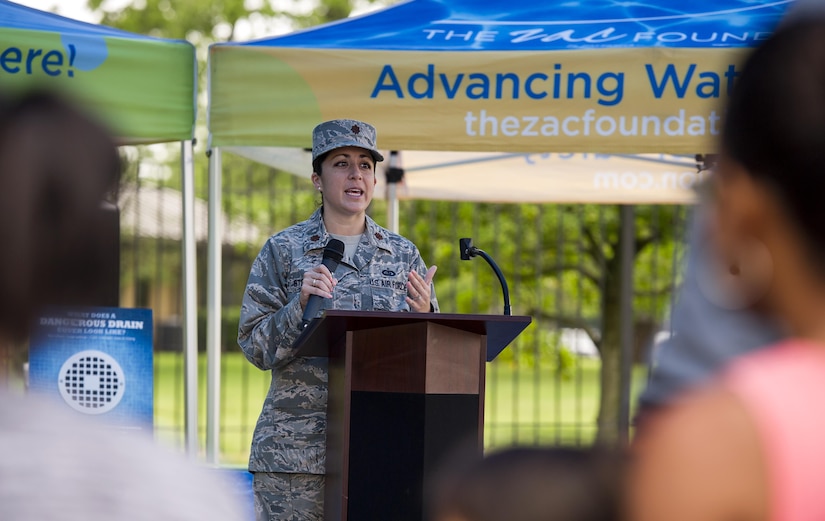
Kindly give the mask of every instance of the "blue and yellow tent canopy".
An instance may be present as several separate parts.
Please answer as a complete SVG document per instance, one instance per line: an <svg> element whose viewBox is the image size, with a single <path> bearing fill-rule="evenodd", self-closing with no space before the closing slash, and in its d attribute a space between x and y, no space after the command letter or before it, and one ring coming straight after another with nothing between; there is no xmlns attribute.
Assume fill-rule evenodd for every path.
<svg viewBox="0 0 825 521"><path fill-rule="evenodd" d="M447 150L524 152L693 153L711 150L720 125L722 104L738 74L743 54L770 34L792 0L757 2L749 0L700 0L689 2L624 2L608 0L549 2L541 0L410 0L372 14L279 37L248 42L213 45L210 50L210 131L213 146L273 146L308 147L312 127L319 121L341 117L361 118L379 127L382 147L407 150Z"/></svg>

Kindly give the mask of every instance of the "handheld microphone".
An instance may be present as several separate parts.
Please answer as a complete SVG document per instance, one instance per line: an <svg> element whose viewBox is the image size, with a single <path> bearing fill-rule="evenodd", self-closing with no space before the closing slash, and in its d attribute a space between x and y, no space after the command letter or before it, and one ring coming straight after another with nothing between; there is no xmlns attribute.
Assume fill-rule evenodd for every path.
<svg viewBox="0 0 825 521"><path fill-rule="evenodd" d="M326 266L331 273L333 273L342 259L344 252L344 243L337 239L331 239L324 249L322 261L322 265ZM316 295L310 295L304 310L302 317L302 328L306 328L309 323L315 318L319 311L323 301L323 297Z"/></svg>

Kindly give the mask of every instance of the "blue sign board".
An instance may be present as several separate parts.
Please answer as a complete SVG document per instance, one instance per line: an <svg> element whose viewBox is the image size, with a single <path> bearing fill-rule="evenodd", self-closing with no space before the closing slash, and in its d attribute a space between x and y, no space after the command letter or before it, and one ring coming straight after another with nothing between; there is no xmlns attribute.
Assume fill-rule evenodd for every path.
<svg viewBox="0 0 825 521"><path fill-rule="evenodd" d="M51 395L77 413L99 417L119 427L145 429L151 431L153 427L153 392L152 311L147 309L96 307L92 308L58 308L49 310L37 318L30 341L29 366L29 386L32 392Z"/></svg>

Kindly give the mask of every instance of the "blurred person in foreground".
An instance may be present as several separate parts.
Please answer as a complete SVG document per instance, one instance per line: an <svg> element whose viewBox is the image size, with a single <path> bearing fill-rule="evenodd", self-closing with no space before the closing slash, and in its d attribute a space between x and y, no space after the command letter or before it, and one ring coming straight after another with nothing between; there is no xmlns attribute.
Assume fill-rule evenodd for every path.
<svg viewBox="0 0 825 521"><path fill-rule="evenodd" d="M730 99L722 134L720 158L712 178L714 200L711 204L714 253L735 277L719 277L720 291L751 305L753 312L777 321L787 339L736 359L714 383L688 393L645 421L636 436L629 503L633 521L765 521L825 520L825 497L820 489L825 480L825 415L817 409L825 388L825 207L822 201L825 178L825 21L813 19L783 26L749 57Z"/></svg>
<svg viewBox="0 0 825 521"><path fill-rule="evenodd" d="M63 100L48 93L29 93L0 108L0 345L6 346L5 357L21 360L18 347L28 334L29 324L44 305L90 305L88 295L97 295L98 271L107 257L105 240L100 232L101 202L117 188L120 176L120 162L116 147L105 130ZM92 417L82 416L43 397L17 395L0 385L0 518L4 521L176 520L187 521L229 521L241 519L241 511L213 470L199 468L180 455L155 445L151 438L109 428Z"/></svg>
<svg viewBox="0 0 825 521"><path fill-rule="evenodd" d="M367 214L376 182L376 162L384 160L376 145L376 128L361 121L343 119L324 122L315 127L312 138L312 182L322 197L322 206L307 219L274 235L268 240L253 263L242 303L238 341L247 359L259 369L271 371L271 384L252 439L249 469L253 474L256 513L259 520L323 519L326 442L326 417L328 376L326 359L299 357L293 344L302 330L302 316L310 296L323 298L323 308L375 311L438 312L438 305L432 280L436 267L428 269L414 243L377 225ZM321 263L323 251L332 238L344 243L344 255L333 274Z"/></svg>
<svg viewBox="0 0 825 521"><path fill-rule="evenodd" d="M727 366L735 358L779 341L786 334L773 318L753 313L748 302L741 302L741 298L720 293L717 286L718 270L710 242L713 224L709 214L710 201L706 200L706 182L700 188L700 203L693 212L684 278L672 311L669 337L655 346L651 353L651 371L646 387L640 396L637 422L641 422L662 407L666 406L686 391L708 382ZM779 27L805 20L825 18L825 0L796 0L788 8ZM705 155L703 167L711 171L716 155Z"/></svg>
<svg viewBox="0 0 825 521"><path fill-rule="evenodd" d="M670 322L670 335L664 340L654 345L651 354L651 369L645 388L639 397L639 408L634 422L638 424L679 398L684 393L709 382L734 359L780 340L783 336L780 328L769 318L756 315L744 305L725 299L714 285L719 270L713 256L709 242L712 229L706 201L701 201L692 214L684 279L678 291Z"/></svg>
<svg viewBox="0 0 825 521"><path fill-rule="evenodd" d="M621 515L622 477L624 470L624 458L618 453L600 449L558 448L520 448L501 451L445 472L434 494L433 521L618 521Z"/></svg>

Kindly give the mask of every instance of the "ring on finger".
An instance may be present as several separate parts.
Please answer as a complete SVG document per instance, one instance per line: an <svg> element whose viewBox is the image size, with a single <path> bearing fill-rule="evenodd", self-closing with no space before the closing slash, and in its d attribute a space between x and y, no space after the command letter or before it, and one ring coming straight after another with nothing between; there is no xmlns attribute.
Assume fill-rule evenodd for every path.
<svg viewBox="0 0 825 521"><path fill-rule="evenodd" d="M312 284L314 287L317 286L318 279L317 278L313 278L313 280Z"/></svg>

